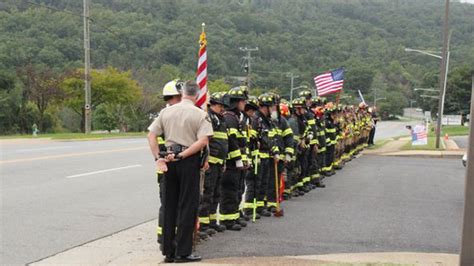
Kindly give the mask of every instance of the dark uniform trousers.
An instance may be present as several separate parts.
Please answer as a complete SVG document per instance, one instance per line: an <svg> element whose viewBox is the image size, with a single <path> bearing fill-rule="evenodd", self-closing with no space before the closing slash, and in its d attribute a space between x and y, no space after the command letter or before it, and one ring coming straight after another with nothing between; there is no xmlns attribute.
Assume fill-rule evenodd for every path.
<svg viewBox="0 0 474 266"><path fill-rule="evenodd" d="M273 159L271 158L261 158L259 167L258 172L260 184L260 186L257 191L257 211L260 212L263 210L264 206L264 201L267 195L267 192L271 176L273 166Z"/></svg>
<svg viewBox="0 0 474 266"><path fill-rule="evenodd" d="M205 174L203 194L201 200L199 215L201 227L205 227L211 223L216 223L216 214L219 201L220 197L220 184L222 176L222 164L217 164L209 163L209 168Z"/></svg>
<svg viewBox="0 0 474 266"><path fill-rule="evenodd" d="M164 183L165 181L164 174L160 172L157 172L157 178L159 193L160 204L158 218L157 238L159 243L163 243L162 239L162 235L164 220L164 207L163 207L165 199L164 198L165 185Z"/></svg>
<svg viewBox="0 0 474 266"><path fill-rule="evenodd" d="M261 174L260 176L258 172L255 172L255 164L254 166L250 168L247 172L245 180L246 186L247 188L245 196L244 210L247 215L252 215L253 211L253 208L258 206L254 206L254 198L256 202L257 201L259 192L261 187ZM259 162L256 166L257 171L259 171L261 166Z"/></svg>
<svg viewBox="0 0 474 266"><path fill-rule="evenodd" d="M334 160L335 150L335 146L336 145L332 144L328 146L327 145L327 149L325 157L325 167L329 172L332 168L332 167Z"/></svg>
<svg viewBox="0 0 474 266"><path fill-rule="evenodd" d="M163 242L163 255L168 255L187 256L192 254L193 233L198 211L200 193L199 189L200 177L200 156L197 154L182 160L168 163L168 170L165 174L164 207Z"/></svg>

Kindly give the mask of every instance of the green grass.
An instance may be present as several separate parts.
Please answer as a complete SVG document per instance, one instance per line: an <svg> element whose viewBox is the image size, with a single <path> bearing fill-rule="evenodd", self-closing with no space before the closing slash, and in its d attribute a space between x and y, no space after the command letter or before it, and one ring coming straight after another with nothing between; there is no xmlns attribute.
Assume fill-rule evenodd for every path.
<svg viewBox="0 0 474 266"><path fill-rule="evenodd" d="M440 129L442 129L442 135L443 137L446 133L450 136L458 136L469 135L469 131L470 127L464 126L444 126Z"/></svg>
<svg viewBox="0 0 474 266"><path fill-rule="evenodd" d="M145 137L147 133L141 132L128 132L126 133L107 133L89 134L87 135L83 133L54 133L40 134L36 137L29 135L16 135L0 136L0 139L27 139L44 138L48 138L60 140L82 140L95 139L93 140L102 139L118 138L131 137Z"/></svg>
<svg viewBox="0 0 474 266"><path fill-rule="evenodd" d="M374 145L368 147L366 148L371 150L380 148L389 142L393 140L389 138L388 139L376 140Z"/></svg>

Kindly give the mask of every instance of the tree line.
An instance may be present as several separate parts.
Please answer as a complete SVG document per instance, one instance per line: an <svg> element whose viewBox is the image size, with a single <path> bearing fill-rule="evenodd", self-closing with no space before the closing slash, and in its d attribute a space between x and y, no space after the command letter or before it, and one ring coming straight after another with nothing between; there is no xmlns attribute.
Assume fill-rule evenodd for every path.
<svg viewBox="0 0 474 266"><path fill-rule="evenodd" d="M346 69L344 96L341 100L344 104L354 104L358 102L357 89L361 91L370 104L377 89L377 97L387 98L376 105L386 114L399 115L411 100L416 100L415 106L436 113L436 99L421 97L420 93L412 91L416 87L438 87L439 61L433 58L405 52L405 47L439 51L441 44L441 30L444 1L418 0L310 0L92 0L91 13L91 50L94 129L119 129L123 131L141 131L164 104L159 97L162 86L173 78L191 79L195 77L199 35L202 21L207 23L209 89L222 90L241 83L239 77L245 76L243 54L238 47L259 47L259 51L252 54L252 78L255 93L271 90L288 97L290 84L287 72L298 75L294 85L314 86L312 79L316 74L342 66ZM83 96L82 1L68 0L5 0L0 5L0 134L29 133L35 122L43 132L80 131L83 125ZM474 5L455 3L451 4L451 60L445 113L466 113L469 109L470 77L474 67Z"/></svg>

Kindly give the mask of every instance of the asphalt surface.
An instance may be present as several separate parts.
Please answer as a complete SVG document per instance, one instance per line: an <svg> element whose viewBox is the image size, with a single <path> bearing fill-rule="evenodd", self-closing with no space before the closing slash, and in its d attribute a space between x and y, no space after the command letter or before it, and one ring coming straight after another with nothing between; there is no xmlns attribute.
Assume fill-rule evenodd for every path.
<svg viewBox="0 0 474 266"><path fill-rule="evenodd" d="M145 138L87 141L8 140L0 140L0 205L1 237L0 264L23 264L35 261L155 218L159 204L154 166ZM380 122L377 128L376 139L406 135L405 122ZM323 197L324 193L337 193L332 188L322 193L313 193L307 197L287 203L296 205L287 209L287 215L303 216L312 214L300 208L296 201L305 201L313 197L323 198L310 203L321 202L325 205L331 204L333 199ZM394 189L397 177L392 175L394 180L386 186L371 186L376 195L385 191L396 193ZM352 225L350 213L339 213L345 219L348 226ZM429 163L420 165L417 171L423 176L425 167L431 167ZM385 169L388 172L393 171L395 176L402 168L398 166ZM342 211L346 209L345 203L339 202L336 207ZM269 238L261 241L271 243L273 232L267 232ZM449 161L443 164L453 165L454 173L459 164ZM340 178L335 176L334 181L328 179L328 184L340 185L335 180ZM310 229L303 220L298 220L305 229ZM299 241L295 240L289 246L300 246ZM385 168L377 164L376 172ZM279 222L291 221L289 216ZM340 236L345 232L330 232ZM356 212L356 222L360 217L360 213ZM235 239L226 237L230 244ZM351 198L343 196L348 202L352 202ZM331 231L330 222L325 229ZM374 163L368 163L368 167L374 167ZM423 183L417 189L424 190ZM355 230L356 235L351 237L357 237L360 232ZM349 165L348 170L358 164ZM305 235L304 229L299 233ZM439 176L442 172L433 173ZM407 194L417 191L406 191ZM391 164L391 159L386 162ZM349 171L345 169L341 173Z"/></svg>
<svg viewBox="0 0 474 266"><path fill-rule="evenodd" d="M454 136L456 137L450 137L455 141L459 148L463 149L467 149L468 147L468 136Z"/></svg>
<svg viewBox="0 0 474 266"><path fill-rule="evenodd" d="M227 231L219 234L198 247L197 253L207 258L263 256L301 255L336 253L406 251L415 252L427 252L458 253L460 248L465 169L459 164L458 160L372 156L365 155L349 163L335 175L326 179L327 188L314 190L307 195L283 203L285 218L265 218L249 225L240 232Z"/></svg>
<svg viewBox="0 0 474 266"><path fill-rule="evenodd" d="M416 124L416 122L410 121L411 122L391 121L383 121L377 123L374 140L377 141L377 140L389 138L403 136L407 136L411 133L406 129L406 125L412 125Z"/></svg>
<svg viewBox="0 0 474 266"><path fill-rule="evenodd" d="M143 222L155 218L158 207L157 187L153 160L149 152L146 139L123 139L92 141L56 142L35 140L1 141L1 159L0 163L1 175L1 242L0 264L23 264L37 260L64 250Z"/></svg>

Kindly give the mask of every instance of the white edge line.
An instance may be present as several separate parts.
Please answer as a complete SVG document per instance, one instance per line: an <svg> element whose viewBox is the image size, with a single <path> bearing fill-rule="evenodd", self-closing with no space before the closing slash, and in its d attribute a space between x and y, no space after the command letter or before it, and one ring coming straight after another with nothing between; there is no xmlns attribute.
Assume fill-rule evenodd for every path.
<svg viewBox="0 0 474 266"><path fill-rule="evenodd" d="M78 177L91 175L108 172L115 171L132 168L140 167L143 165L137 164L135 165L131 165L122 167L106 169L92 172L85 173L74 175L68 176L65 178L73 178Z"/></svg>

